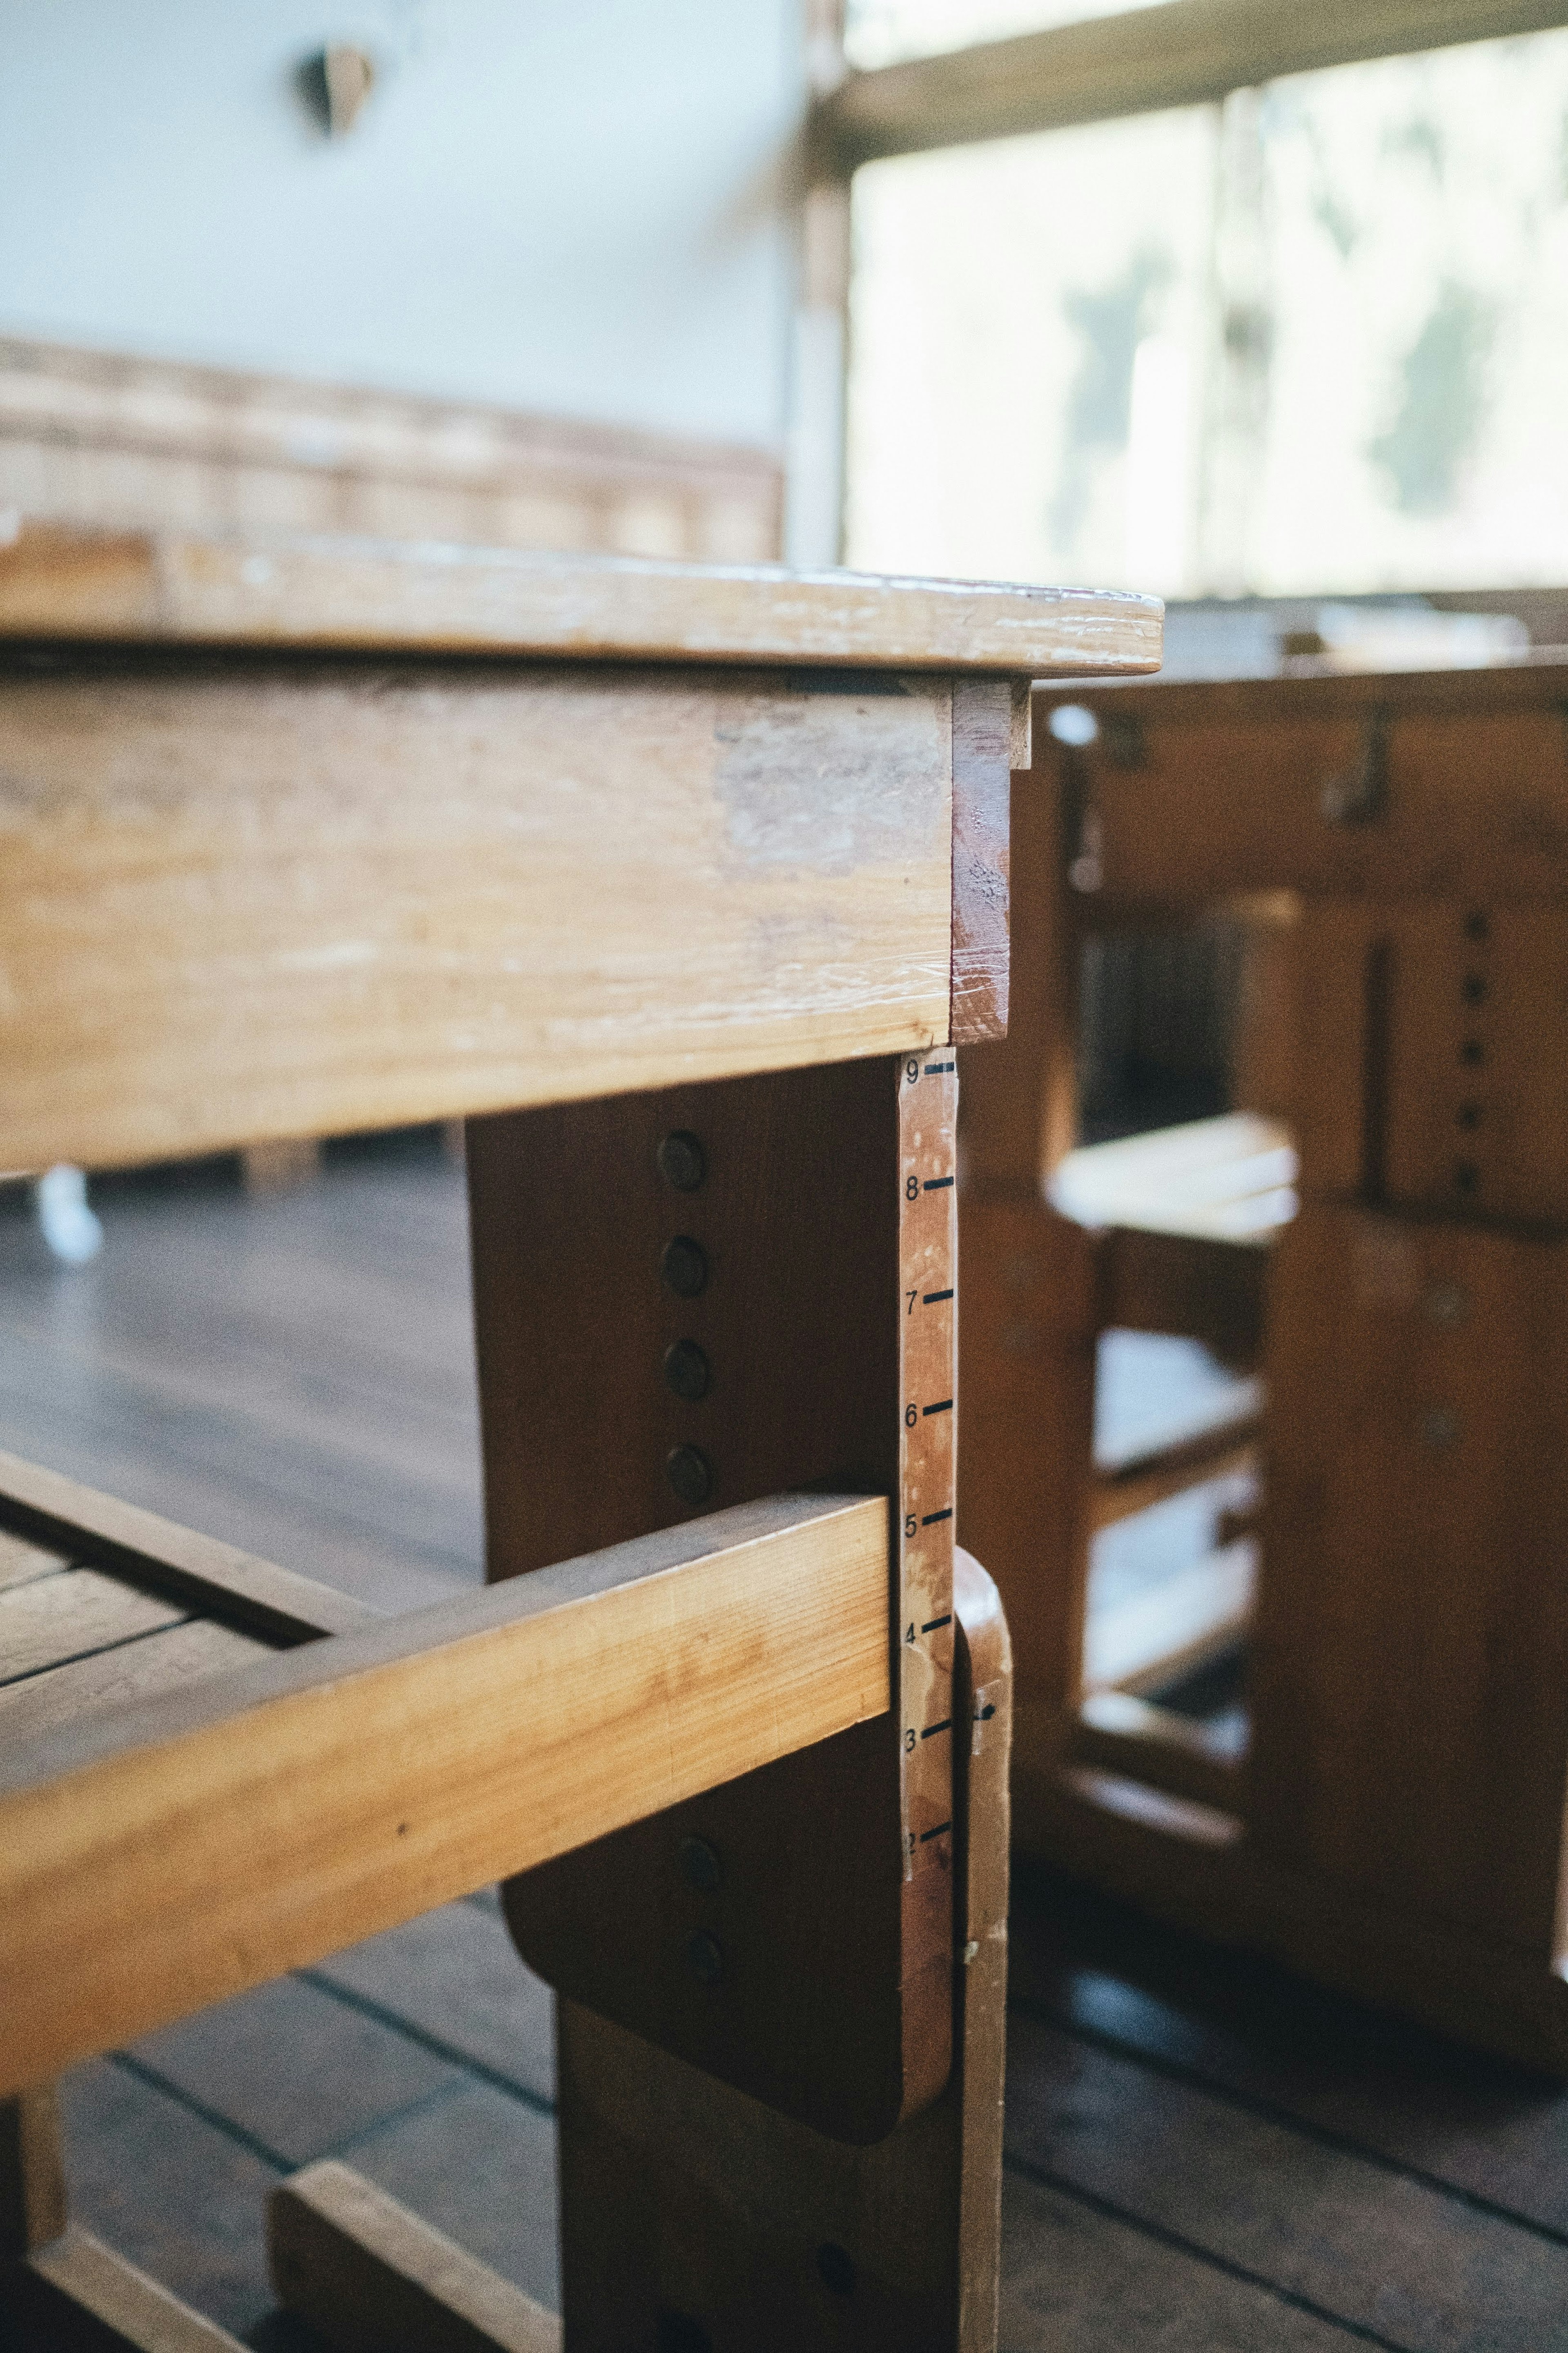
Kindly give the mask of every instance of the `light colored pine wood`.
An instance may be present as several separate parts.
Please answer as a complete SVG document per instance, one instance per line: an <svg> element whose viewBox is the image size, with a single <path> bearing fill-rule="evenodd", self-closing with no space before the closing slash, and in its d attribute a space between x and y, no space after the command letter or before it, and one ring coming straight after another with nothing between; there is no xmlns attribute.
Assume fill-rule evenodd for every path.
<svg viewBox="0 0 1568 2353"><path fill-rule="evenodd" d="M54 1472L0 1451L0 1515L33 1540L109 1570L117 1570L190 1605L199 1614L216 1616L266 1641L289 1644L377 1622L380 1614L364 1603Z"/></svg>
<svg viewBox="0 0 1568 2353"><path fill-rule="evenodd" d="M33 1739L90 1711L153 1695L196 1678L223 1672L268 1655L272 1647L210 1620L193 1620L0 1686L0 1741L7 1746Z"/></svg>
<svg viewBox="0 0 1568 2353"><path fill-rule="evenodd" d="M13 1681L176 1624L186 1613L181 1606L89 1568L72 1568L0 1591L0 1688Z"/></svg>
<svg viewBox="0 0 1568 2353"><path fill-rule="evenodd" d="M338 1132L929 1046L947 1035L952 938L950 692L939 681L868 693L813 692L809 681L582 664L475 670L317 670L0 681L0 744L9 773L25 777L32 816L9 840L0 892L12 995L0 1108L0 1165L112 1165L282 1137Z"/></svg>
<svg viewBox="0 0 1568 2353"><path fill-rule="evenodd" d="M269 2274L279 2302L343 2353L379 2353L395 2345L403 2353L561 2353L561 2319L345 2165L327 2159L306 2168L273 2190L267 2205Z"/></svg>
<svg viewBox="0 0 1568 2353"><path fill-rule="evenodd" d="M258 647L479 653L710 663L826 665L958 673L992 670L1025 679L1055 675L1131 675L1155 670L1162 654L1163 605L1138 594L941 581L900 581L845 572L805 573L362 542L205 538L153 533L99 535L26 526L0 555L0 636Z"/></svg>
<svg viewBox="0 0 1568 2353"><path fill-rule="evenodd" d="M889 1706L887 1500L793 1496L738 1508L377 1627L300 1649L150 1702L87 1718L5 1756L0 1772L0 2001L7 2020L0 2087L11 2089L625 1824L885 1712Z"/></svg>
<svg viewBox="0 0 1568 2353"><path fill-rule="evenodd" d="M1539 30L1563 23L1562 0L1317 0L1310 9L1281 9L1276 0L1168 0L1166 5L1055 27L851 75L816 108L816 140L845 173L877 157L1052 129L1156 110L1215 102L1235 90L1351 61Z"/></svg>
<svg viewBox="0 0 1568 2353"><path fill-rule="evenodd" d="M745 562L765 562L780 553L781 468L771 452L397 394L5 337L0 341L0 506L82 525L367 533L407 539Z"/></svg>
<svg viewBox="0 0 1568 2353"><path fill-rule="evenodd" d="M123 2348L123 2353L245 2353L238 2338L195 2312L88 2232L74 2226L30 2257L26 2278L14 2285L26 2312L47 2327L45 2342L65 2353L100 2353L100 2348Z"/></svg>

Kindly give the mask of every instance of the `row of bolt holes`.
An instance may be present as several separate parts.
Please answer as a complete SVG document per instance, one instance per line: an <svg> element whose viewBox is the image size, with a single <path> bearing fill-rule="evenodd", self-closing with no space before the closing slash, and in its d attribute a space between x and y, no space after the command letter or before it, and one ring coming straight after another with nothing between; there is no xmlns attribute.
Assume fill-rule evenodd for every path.
<svg viewBox="0 0 1568 2353"><path fill-rule="evenodd" d="M697 1239L679 1233L667 1243L660 1261L660 1273L668 1289L681 1300L696 1299L706 1288L709 1276L708 1256ZM707 1176L706 1156L700 1140L687 1130L668 1133L658 1146L657 1162L665 1179L679 1193L693 1194L700 1188ZM663 1375L669 1391L687 1403L696 1403L707 1394L712 1381L709 1360L703 1349L690 1338L679 1338L664 1352ZM710 1501L714 1488L714 1471L707 1455L694 1444L675 1447L666 1458L666 1474L678 1499L691 1509Z"/></svg>
<svg viewBox="0 0 1568 2353"><path fill-rule="evenodd" d="M1474 1017L1488 999L1489 985L1485 974L1472 969L1465 974L1461 986L1461 1000L1468 1013ZM1468 1157L1456 1160L1452 1176L1457 1192L1471 1198L1479 1188L1480 1169L1475 1161ZM1489 939L1489 920L1485 913L1477 909L1466 916L1463 928L1467 941L1482 945ZM1459 1063L1468 1068L1480 1068L1486 1061L1486 1049L1481 1038L1473 1035L1464 1038L1459 1047ZM1481 1125L1482 1106L1474 1100L1466 1100L1458 1106L1455 1122L1461 1131L1471 1134Z"/></svg>
<svg viewBox="0 0 1568 2353"><path fill-rule="evenodd" d="M661 1279L679 1299L694 1299L706 1289L709 1271L707 1255L698 1240L679 1233L665 1246L660 1263ZM676 1191L696 1193L706 1180L706 1156L699 1138L688 1131L673 1131L661 1139L657 1156L661 1174ZM671 1392L687 1403L700 1402L710 1388L711 1375L708 1356L696 1342L683 1337L669 1345L663 1360L664 1378ZM701 1450L689 1443L673 1449L667 1459L667 1476L680 1502L694 1507L710 1499L714 1482L712 1466ZM678 1857L683 1878L700 1894L716 1894L723 1883L724 1867L718 1852L705 1840L689 1835L681 1841ZM688 1966L701 1983L715 1984L723 1977L724 1956L716 1937L700 1929L689 1936L684 1950ZM816 2251L816 2269L825 2285L835 2295L849 2295L856 2286L856 2266L847 2249L826 2242ZM704 2353L710 2341L700 2324L671 2313L664 2316L660 2333L661 2353L667 2341L671 2353Z"/></svg>
<svg viewBox="0 0 1568 2353"><path fill-rule="evenodd" d="M707 1254L699 1241L688 1234L677 1234L666 1244L659 1264L665 1285L682 1301L696 1298L706 1289L709 1271ZM679 1193L694 1194L706 1178L706 1156L699 1138L686 1130L667 1133L657 1149L658 1165L666 1180ZM710 1386L710 1367L706 1354L695 1341L680 1337L664 1352L663 1375L671 1393L689 1404L702 1399ZM665 1465L670 1485L681 1502L693 1508L710 1500L714 1482L711 1463L700 1448L686 1443L670 1451ZM708 1841L690 1835L680 1841L679 1862L683 1878L700 1894L715 1894L723 1883L722 1859ZM715 1936L700 1929L687 1936L684 1951L687 1966L702 1984L715 1985L724 1974L724 1954Z"/></svg>

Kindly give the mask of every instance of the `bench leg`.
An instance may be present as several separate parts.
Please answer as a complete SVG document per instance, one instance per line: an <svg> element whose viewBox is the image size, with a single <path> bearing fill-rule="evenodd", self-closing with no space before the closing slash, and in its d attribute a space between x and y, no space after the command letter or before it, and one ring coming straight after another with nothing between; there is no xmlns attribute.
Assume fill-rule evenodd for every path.
<svg viewBox="0 0 1568 2353"><path fill-rule="evenodd" d="M90 2234L68 2223L57 2108L52 2086L41 2086L0 2104L0 2305L19 2353L244 2353L237 2339L198 2315Z"/></svg>
<svg viewBox="0 0 1568 2353"><path fill-rule="evenodd" d="M953 2073L942 2095L918 2116L869 2147L830 2139L578 2005L562 2001L558 2025L563 2324L340 2164L316 2164L273 2193L268 2224L274 2281L279 2298L346 2353L370 2353L393 2342L413 2353L799 2353L811 2347L853 2346L858 2353L989 2353L995 2342L1001 2157L1011 1675L1006 1630L994 1587L972 1560L958 1555L955 1716L971 1728L958 1757L959 1873Z"/></svg>

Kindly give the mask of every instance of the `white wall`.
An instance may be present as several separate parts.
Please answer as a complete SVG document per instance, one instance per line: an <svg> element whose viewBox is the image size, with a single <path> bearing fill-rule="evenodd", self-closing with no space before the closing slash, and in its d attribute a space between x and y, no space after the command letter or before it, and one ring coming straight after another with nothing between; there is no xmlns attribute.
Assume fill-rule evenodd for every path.
<svg viewBox="0 0 1568 2353"><path fill-rule="evenodd" d="M795 263L783 182L805 91L796 0L350 0L345 14L283 0L0 0L0 332L247 368L277 370L777 447L784 433ZM297 61L331 38L356 41L377 59L380 81L352 134L331 144L312 127L291 86Z"/></svg>

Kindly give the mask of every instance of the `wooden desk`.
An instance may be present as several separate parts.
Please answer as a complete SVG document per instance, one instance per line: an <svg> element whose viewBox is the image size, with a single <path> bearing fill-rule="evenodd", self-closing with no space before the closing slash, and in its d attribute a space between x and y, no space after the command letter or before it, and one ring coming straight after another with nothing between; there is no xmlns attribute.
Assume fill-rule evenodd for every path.
<svg viewBox="0 0 1568 2353"><path fill-rule="evenodd" d="M1016 1809L1023 1841L1215 1934L1264 1946L1312 1974L1533 2063L1568 2071L1568 1991L1561 1976L1564 1799L1568 1796L1568 1588L1560 1535L1568 1125L1557 1070L1568 1036L1568 661L1543 659L1517 670L1040 691L1035 698L1035 769L1015 796L1015 1015L1007 1041L966 1058L965 1439L961 1525L999 1577L1019 1657ZM1300 1157L1300 1212L1273 1250L1264 1310L1266 1509L1248 1669L1249 1753L1237 1758L1146 1738L1148 1725L1082 1706L1080 1569L1043 1572L1039 1527L1059 1505L1048 1443L1026 1472L1016 1432L1080 1424L1090 1336L1116 1303L1089 1296L1085 1239L1041 1202L1040 1178L1065 1149L1073 1089L1071 944L1079 927L1169 920L1251 895L1279 985L1268 1111L1287 1120ZM1258 1318L1261 1257L1215 1253L1208 1311L1217 1345ZM981 1426L989 1418L1016 1475L1008 1486ZM1159 1288L1142 1238L1141 1313ZM1051 734L1052 713L1070 702L1081 719ZM1033 1269L1008 1292L1005 1266Z"/></svg>
<svg viewBox="0 0 1568 2353"><path fill-rule="evenodd" d="M1006 1020L1006 796L1034 674L1147 670L1158 659L1159 611L1149 600L424 551L27 534L0 564L0 749L8 841L0 1165L119 1163L321 1129L468 1115L491 1593L408 1619L352 1625L341 1600L18 1464L0 1472L20 1726L0 1762L0 1964L18 2284L54 2315L102 2294L102 2253L62 2254L37 2084L69 2061L500 1876L518 1942L562 1992L563 2276L571 2343L785 2347L827 2333L851 2295L866 2346L982 2346L994 2331L1008 1677L1004 1625L980 1573L953 1568L955 1039L998 1034ZM450 2341L428 2285L447 2261L338 2188L291 2191L274 2216L278 2267L291 2301L349 2344L371 2302L398 2342Z"/></svg>

